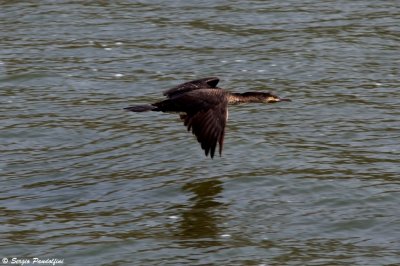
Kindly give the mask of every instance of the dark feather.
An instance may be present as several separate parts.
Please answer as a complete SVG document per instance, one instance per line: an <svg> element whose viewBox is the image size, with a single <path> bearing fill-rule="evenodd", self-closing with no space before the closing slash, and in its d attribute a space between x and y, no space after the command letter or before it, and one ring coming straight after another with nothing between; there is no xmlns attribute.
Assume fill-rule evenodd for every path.
<svg viewBox="0 0 400 266"><path fill-rule="evenodd" d="M212 106L208 109L199 111L194 113L188 113L184 118L184 126L185 124L190 132L190 129L196 137L202 148L205 152L206 157L209 153L211 158L215 157L214 156L217 143L219 144L219 154L222 154L224 134L227 117L227 101L222 101L217 104Z"/></svg>
<svg viewBox="0 0 400 266"><path fill-rule="evenodd" d="M179 85L167 90L163 92L163 95L167 96L168 98L172 98L190 91L200 89L215 89L219 81L219 77L209 77L207 78L206 78L195 80L189 82L183 83Z"/></svg>

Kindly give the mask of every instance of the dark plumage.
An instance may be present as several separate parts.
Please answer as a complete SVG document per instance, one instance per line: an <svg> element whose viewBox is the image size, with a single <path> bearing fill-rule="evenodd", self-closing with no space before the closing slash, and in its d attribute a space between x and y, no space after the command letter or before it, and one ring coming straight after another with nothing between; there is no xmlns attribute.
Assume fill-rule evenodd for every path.
<svg viewBox="0 0 400 266"><path fill-rule="evenodd" d="M217 87L219 80L220 79L215 77L200 79L184 83L163 92L167 99L152 104L144 105L138 105L125 108L126 110L134 112L157 111L166 112L181 113L180 117L183 121L188 130L193 132L205 153L206 156L214 157L216 147L219 143L219 155L222 153L226 122L228 117L228 104L252 103L270 103L284 101L291 101L288 99L282 99L268 92L256 92L234 93L229 92Z"/></svg>

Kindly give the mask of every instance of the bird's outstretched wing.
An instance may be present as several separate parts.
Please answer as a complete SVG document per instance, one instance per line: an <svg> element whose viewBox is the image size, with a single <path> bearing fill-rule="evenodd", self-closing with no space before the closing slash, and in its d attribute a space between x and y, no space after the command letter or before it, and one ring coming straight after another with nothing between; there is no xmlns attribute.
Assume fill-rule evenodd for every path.
<svg viewBox="0 0 400 266"><path fill-rule="evenodd" d="M197 138L197 139L205 153L207 157L209 153L211 158L215 157L214 156L215 151L218 141L219 147L219 154L221 155L222 151L225 132L225 128L227 119L227 101L222 101L216 105L211 106L209 109L201 110L194 113L188 113L180 116L183 121L184 119L184 125L187 126L188 131L192 131L192 132Z"/></svg>
<svg viewBox="0 0 400 266"><path fill-rule="evenodd" d="M180 84L180 85L174 87L163 92L163 95L167 96L168 98L172 98L193 90L202 89L215 89L219 81L219 77L210 77L206 78L195 80Z"/></svg>

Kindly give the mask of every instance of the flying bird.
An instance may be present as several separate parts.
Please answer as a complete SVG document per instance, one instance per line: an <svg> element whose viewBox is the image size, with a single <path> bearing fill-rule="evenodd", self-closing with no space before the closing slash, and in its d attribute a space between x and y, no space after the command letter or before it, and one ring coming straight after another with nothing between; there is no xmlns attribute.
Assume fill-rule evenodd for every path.
<svg viewBox="0 0 400 266"><path fill-rule="evenodd" d="M228 105L247 103L273 103L285 101L292 101L289 99L285 99L268 92L255 92L233 93L218 87L219 77L210 77L191 81L179 85L163 92L167 99L150 104L142 105L137 105L124 108L126 110L134 112L142 112L151 111L179 113L188 131L192 131L204 151L206 156L214 157L216 147L219 143L219 154L222 154L226 123L228 118Z"/></svg>

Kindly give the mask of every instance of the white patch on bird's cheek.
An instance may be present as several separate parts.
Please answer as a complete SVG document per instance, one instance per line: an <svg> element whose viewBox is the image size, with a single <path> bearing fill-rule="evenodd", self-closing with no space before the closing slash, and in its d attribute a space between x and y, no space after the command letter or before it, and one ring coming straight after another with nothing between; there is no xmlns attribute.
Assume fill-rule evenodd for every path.
<svg viewBox="0 0 400 266"><path fill-rule="evenodd" d="M278 102L281 100L278 98L272 97L268 97L267 100L268 103L273 103Z"/></svg>

